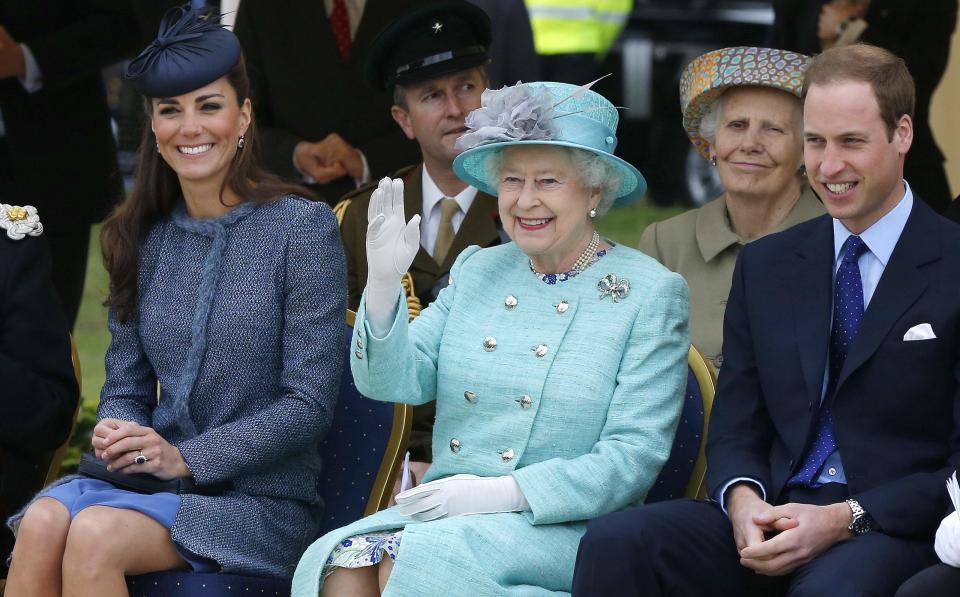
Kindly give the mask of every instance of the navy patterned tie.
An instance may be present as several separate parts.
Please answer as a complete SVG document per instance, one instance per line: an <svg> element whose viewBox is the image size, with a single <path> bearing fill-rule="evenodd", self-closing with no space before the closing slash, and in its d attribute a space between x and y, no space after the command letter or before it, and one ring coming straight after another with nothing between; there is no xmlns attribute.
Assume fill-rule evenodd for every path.
<svg viewBox="0 0 960 597"><path fill-rule="evenodd" d="M833 321L830 344L828 385L817 419L815 435L799 470L787 483L791 486L819 487L818 474L827 459L837 448L834 432L831 408L832 395L849 349L859 329L864 309L863 287L858 262L859 258L868 248L859 236L852 235L847 238L841 250L842 261L837 271L835 283Z"/></svg>

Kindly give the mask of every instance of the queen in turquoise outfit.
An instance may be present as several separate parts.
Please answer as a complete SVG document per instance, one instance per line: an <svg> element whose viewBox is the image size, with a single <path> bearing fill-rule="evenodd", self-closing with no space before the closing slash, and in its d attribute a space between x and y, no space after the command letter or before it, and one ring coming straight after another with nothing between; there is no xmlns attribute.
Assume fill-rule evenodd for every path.
<svg viewBox="0 0 960 597"><path fill-rule="evenodd" d="M351 365L360 392L376 400L422 404L436 399L433 463L421 485L397 495L398 505L323 536L305 552L294 575L294 597L325 595L562 595L570 592L578 543L589 519L642 502L668 455L679 416L686 375L688 295L684 280L637 251L599 238L592 220L620 198L643 196L645 184L639 171L613 155L618 112L607 100L594 92L559 83L532 83L484 93L481 108L470 114L454 169L466 182L498 196L500 219L513 242L490 249L465 249L453 266L449 286L408 326L399 281L419 245L419 218L404 221L401 181L384 179L370 202L367 249L370 274L357 319Z"/></svg>

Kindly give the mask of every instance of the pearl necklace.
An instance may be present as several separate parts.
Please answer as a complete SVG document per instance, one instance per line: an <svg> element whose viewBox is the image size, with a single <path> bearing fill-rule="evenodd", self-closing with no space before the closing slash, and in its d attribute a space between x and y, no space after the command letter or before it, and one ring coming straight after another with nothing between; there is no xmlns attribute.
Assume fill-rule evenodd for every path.
<svg viewBox="0 0 960 597"><path fill-rule="evenodd" d="M563 282L578 275L606 254L606 250L597 251L600 241L600 237L598 233L594 231L590 242L569 271L556 274L551 273L545 274L537 271L531 258L529 261L529 269L544 283L552 285L558 282Z"/></svg>

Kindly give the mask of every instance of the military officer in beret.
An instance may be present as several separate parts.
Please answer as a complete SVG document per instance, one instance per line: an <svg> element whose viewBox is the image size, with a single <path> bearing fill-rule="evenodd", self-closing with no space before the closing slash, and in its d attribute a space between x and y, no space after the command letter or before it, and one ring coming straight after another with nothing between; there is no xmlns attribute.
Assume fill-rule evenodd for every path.
<svg viewBox="0 0 960 597"><path fill-rule="evenodd" d="M0 392L0 517L20 509L44 483L52 452L68 438L80 393L72 367L68 326L51 281L51 259L37 211L34 207L0 204L0 378L2 385ZM5 561L13 545L13 535L4 527L0 532L0 563L2 576L6 575Z"/></svg>
<svg viewBox="0 0 960 597"><path fill-rule="evenodd" d="M392 23L378 36L366 65L367 82L375 88L393 90L394 103L390 113L407 137L419 143L423 162L400 170L391 176L405 180L405 213L421 215L420 231L421 245L410 267L415 289L423 307L432 302L447 282L450 268L461 251L472 244L485 247L501 243L496 199L457 178L451 166L458 152L453 148L456 140L465 130L465 115L480 106L480 97L488 82L484 69L491 37L489 17L482 10L462 0L433 3ZM368 278L365 248L368 206L375 184L347 195L341 230L348 266L349 307L356 310ZM432 403L415 408L410 447L412 461L430 462L434 407Z"/></svg>

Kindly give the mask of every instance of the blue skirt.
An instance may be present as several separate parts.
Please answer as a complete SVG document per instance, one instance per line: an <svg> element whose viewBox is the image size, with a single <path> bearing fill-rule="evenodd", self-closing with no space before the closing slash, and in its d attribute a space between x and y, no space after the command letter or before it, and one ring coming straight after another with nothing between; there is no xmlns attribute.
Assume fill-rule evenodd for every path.
<svg viewBox="0 0 960 597"><path fill-rule="evenodd" d="M109 483L98 479L80 478L56 486L42 493L41 497L51 497L62 503L68 510L72 519L83 509L90 506L104 506L137 511L151 518L169 530L173 523L180 505L180 496L173 493L142 494L120 489ZM175 544L179 553L195 572L217 572L220 568L216 562L190 553Z"/></svg>

